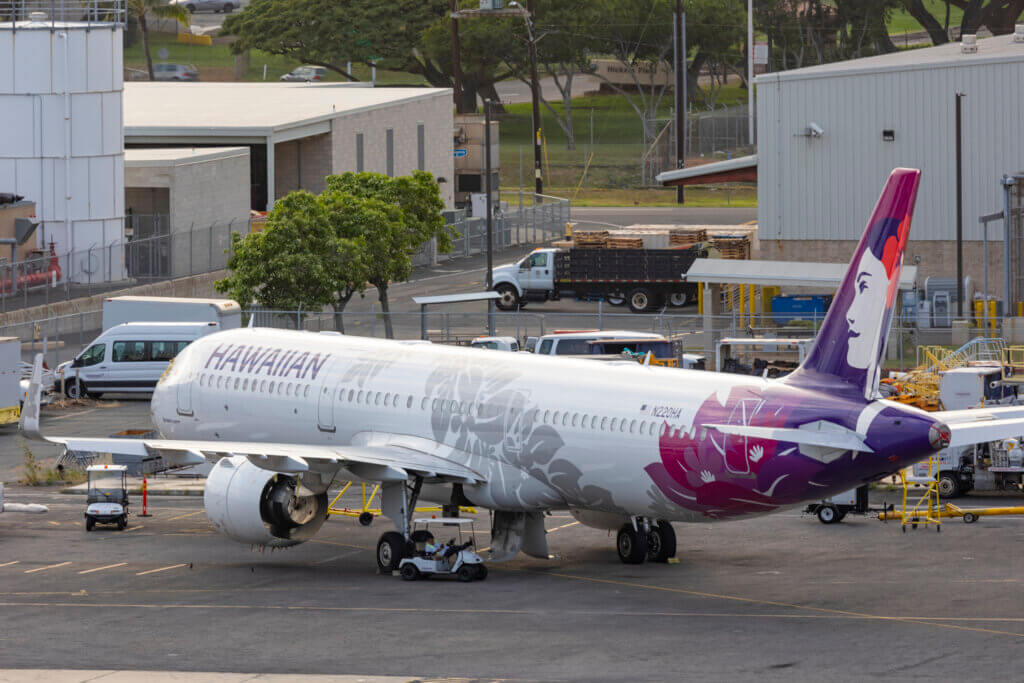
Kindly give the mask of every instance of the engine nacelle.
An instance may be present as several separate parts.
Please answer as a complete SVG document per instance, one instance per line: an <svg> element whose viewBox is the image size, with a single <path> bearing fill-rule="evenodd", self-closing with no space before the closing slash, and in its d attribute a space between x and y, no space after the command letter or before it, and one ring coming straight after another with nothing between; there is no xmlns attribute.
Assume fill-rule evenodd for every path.
<svg viewBox="0 0 1024 683"><path fill-rule="evenodd" d="M207 478L204 495L204 504L207 516L218 531L241 543L279 548L292 546L308 540L321 528L327 516L328 502L326 493L302 495L297 477L272 472L255 466L243 456L230 456L218 461Z"/></svg>
<svg viewBox="0 0 1024 683"><path fill-rule="evenodd" d="M597 511L585 510L579 508L571 507L570 510L574 517L581 525L597 529L617 531L625 524L629 522L631 518L618 514Z"/></svg>

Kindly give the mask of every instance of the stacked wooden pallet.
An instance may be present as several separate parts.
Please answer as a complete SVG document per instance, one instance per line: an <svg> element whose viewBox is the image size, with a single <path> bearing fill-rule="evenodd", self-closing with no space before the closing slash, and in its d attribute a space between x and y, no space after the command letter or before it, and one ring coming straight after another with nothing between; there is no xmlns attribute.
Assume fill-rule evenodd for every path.
<svg viewBox="0 0 1024 683"><path fill-rule="evenodd" d="M707 241L707 229L696 227L678 227L669 229L669 245L679 247L688 247L703 242Z"/></svg>
<svg viewBox="0 0 1024 683"><path fill-rule="evenodd" d="M606 246L610 249L644 249L644 240L642 237L620 236L613 235L608 238Z"/></svg>
<svg viewBox="0 0 1024 683"><path fill-rule="evenodd" d="M750 258L750 238L746 235L719 235L712 238L712 246L720 252L723 259L730 259L745 260Z"/></svg>
<svg viewBox="0 0 1024 683"><path fill-rule="evenodd" d="M573 239L576 248L606 248L609 237L609 233L606 229L599 231L576 231L573 235Z"/></svg>

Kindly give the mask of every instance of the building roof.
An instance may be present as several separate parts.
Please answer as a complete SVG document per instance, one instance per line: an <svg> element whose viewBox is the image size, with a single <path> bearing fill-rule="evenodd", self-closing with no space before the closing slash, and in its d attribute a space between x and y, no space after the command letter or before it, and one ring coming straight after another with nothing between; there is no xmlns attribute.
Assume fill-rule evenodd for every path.
<svg viewBox="0 0 1024 683"><path fill-rule="evenodd" d="M435 88L375 88L360 84L333 83L319 84L290 82L253 83L212 82L208 83L154 82L126 82L124 89L124 130L127 137L167 137L180 136L203 137L261 137L318 124L327 132L330 120L344 114L352 114L390 105L399 105L444 94L450 98L452 90Z"/></svg>
<svg viewBox="0 0 1024 683"><path fill-rule="evenodd" d="M759 75L755 79L755 83L797 80L860 74L884 71L904 71L954 67L986 63L1024 61L1024 43L1015 43L1013 34L977 40L977 53L963 54L960 42L951 42L943 45L902 51L863 58Z"/></svg>
<svg viewBox="0 0 1024 683"><path fill-rule="evenodd" d="M163 167L195 162L229 158L241 155L249 155L249 147L178 147L174 148L131 148L125 149L125 167Z"/></svg>
<svg viewBox="0 0 1024 683"><path fill-rule="evenodd" d="M700 183L727 182L741 180L756 180L757 155L755 154L711 163L663 172L657 176L656 180L664 185L682 185L693 179L699 179ZM741 172L754 168L752 179Z"/></svg>
<svg viewBox="0 0 1024 683"><path fill-rule="evenodd" d="M778 285L837 288L848 267L842 263L798 262L782 261L718 259L698 258L684 275L684 281L692 283L727 284L752 284L762 286ZM899 286L903 290L913 290L917 274L917 266L903 266Z"/></svg>
<svg viewBox="0 0 1024 683"><path fill-rule="evenodd" d="M484 291L480 292L475 292L459 294L428 296L412 297L415 304L422 305L455 303L471 301L479 301L496 299L500 298L500 293L493 291Z"/></svg>

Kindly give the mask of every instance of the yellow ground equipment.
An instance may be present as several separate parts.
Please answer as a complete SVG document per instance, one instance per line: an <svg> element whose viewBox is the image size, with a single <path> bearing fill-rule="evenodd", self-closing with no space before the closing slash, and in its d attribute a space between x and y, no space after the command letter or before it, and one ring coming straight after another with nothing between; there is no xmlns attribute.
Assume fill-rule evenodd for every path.
<svg viewBox="0 0 1024 683"><path fill-rule="evenodd" d="M1024 383L1024 346L1010 346L1002 349L1003 382Z"/></svg>
<svg viewBox="0 0 1024 683"><path fill-rule="evenodd" d="M925 410L936 411L941 409L940 398L941 373L956 368L987 362L1001 362L1007 348L1003 339L978 337L957 349L951 350L944 346L925 345L917 347L917 367L896 380L883 380L895 393L887 398L894 401L914 405ZM1022 349L1022 378L1024 382L1024 349Z"/></svg>
<svg viewBox="0 0 1024 683"><path fill-rule="evenodd" d="M938 484L935 474L939 463L933 458L929 458L928 463L929 481L920 497L908 507L908 490L910 485L903 470L899 471L902 487L902 502L901 511L889 510L879 513L878 518L884 521L891 519L899 519L901 523L901 529L905 534L907 523L911 524L912 529L916 529L919 524L926 526L935 524L937 533L941 531L941 519L943 515L940 506Z"/></svg>
<svg viewBox="0 0 1024 683"><path fill-rule="evenodd" d="M345 493L349 490L354 482L348 481L341 489L328 506L328 515L336 515L357 518L362 526L369 526L375 517L381 514L381 508L372 506L374 499L380 494L380 484L370 486L365 483L360 483L361 493L361 507L357 509L335 507ZM416 507L415 512L422 512L443 511L440 506ZM477 511L474 507L460 507L459 511L475 515ZM367 494L369 486L369 496Z"/></svg>
<svg viewBox="0 0 1024 683"><path fill-rule="evenodd" d="M965 523L975 523L980 517L988 516L1024 515L1024 506L1012 506L985 508L961 508L951 503L947 503L935 512L939 518L962 518ZM879 513L879 519L883 520L894 519L903 519L903 513L893 510L886 512Z"/></svg>

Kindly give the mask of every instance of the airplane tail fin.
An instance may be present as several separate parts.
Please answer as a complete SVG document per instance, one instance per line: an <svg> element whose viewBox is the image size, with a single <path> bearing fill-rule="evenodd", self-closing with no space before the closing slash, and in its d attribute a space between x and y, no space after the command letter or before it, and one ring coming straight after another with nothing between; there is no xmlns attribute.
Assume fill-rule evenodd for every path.
<svg viewBox="0 0 1024 683"><path fill-rule="evenodd" d="M881 360L885 347L897 293L903 257L920 178L920 170L896 167L890 174L810 352L800 367L784 380L795 385L834 385L836 389L854 389L868 400L877 392Z"/></svg>

